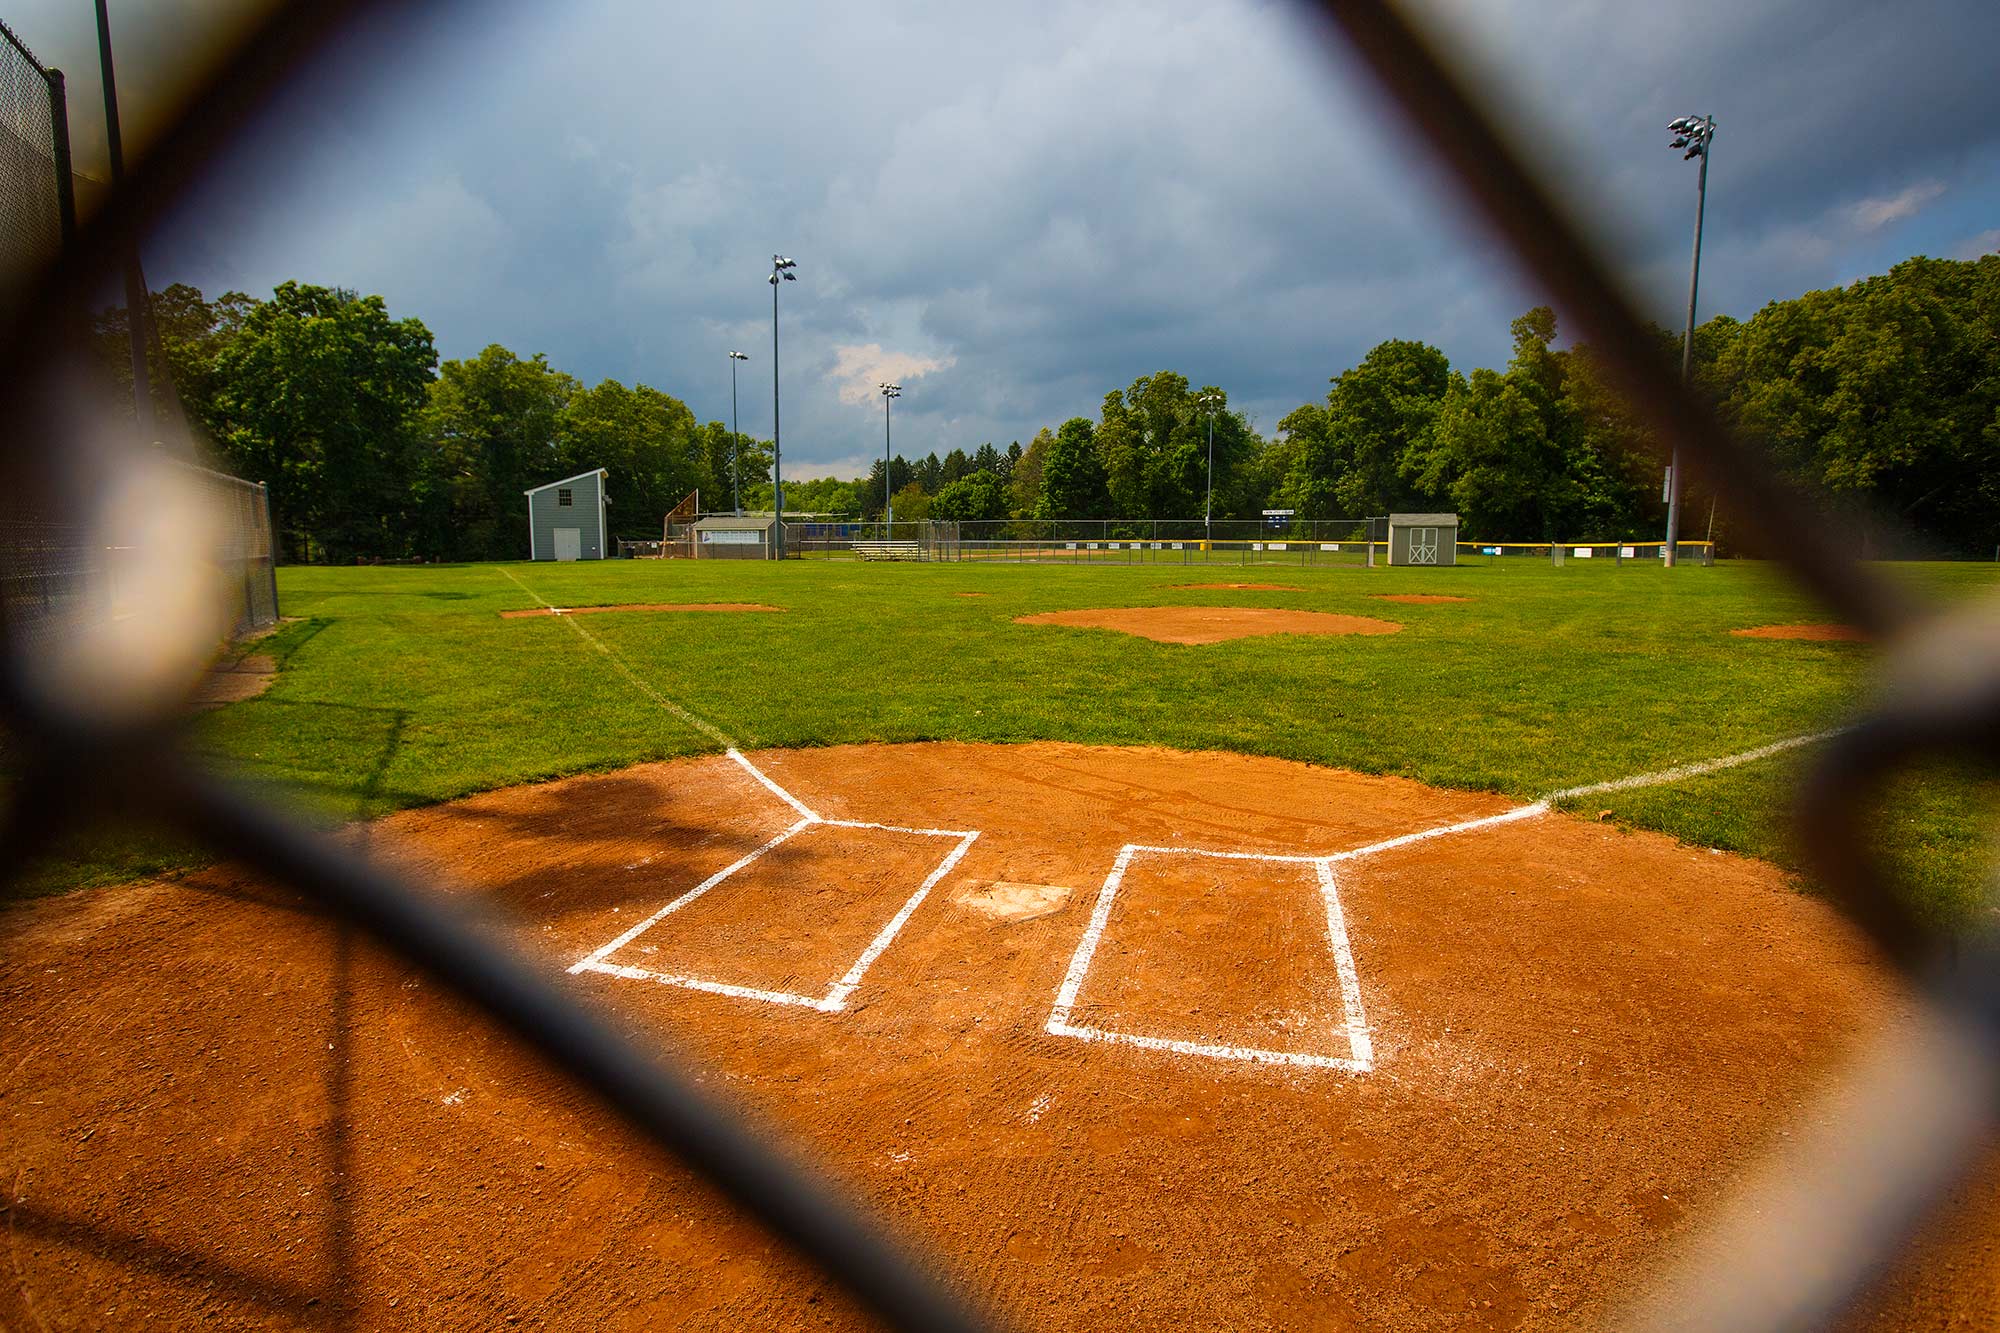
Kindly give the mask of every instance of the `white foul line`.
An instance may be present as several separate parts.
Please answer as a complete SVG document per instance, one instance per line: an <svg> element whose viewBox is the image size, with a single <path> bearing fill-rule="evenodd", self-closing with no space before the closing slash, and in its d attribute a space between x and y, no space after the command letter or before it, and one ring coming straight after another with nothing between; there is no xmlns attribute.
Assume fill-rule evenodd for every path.
<svg viewBox="0 0 2000 1333"><path fill-rule="evenodd" d="M1841 728L1786 738L1755 749L1712 760L1693 762L1657 772L1555 791L1542 799L1545 804L1575 797L1663 784L1728 768L1762 759L1794 748L1828 739L1839 734Z"/></svg>
<svg viewBox="0 0 2000 1333"><path fill-rule="evenodd" d="M660 707L726 749L734 750L736 742L716 727L669 699L640 677L612 650L583 626L575 616L556 616L558 620L567 625L587 643L607 659L629 682ZM555 608L531 589L509 569L499 565L498 570L544 607L554 612Z"/></svg>
<svg viewBox="0 0 2000 1333"><path fill-rule="evenodd" d="M790 806L808 822L813 823L826 822L816 813L765 774L732 745L727 750L728 757L736 762L769 791Z"/></svg>

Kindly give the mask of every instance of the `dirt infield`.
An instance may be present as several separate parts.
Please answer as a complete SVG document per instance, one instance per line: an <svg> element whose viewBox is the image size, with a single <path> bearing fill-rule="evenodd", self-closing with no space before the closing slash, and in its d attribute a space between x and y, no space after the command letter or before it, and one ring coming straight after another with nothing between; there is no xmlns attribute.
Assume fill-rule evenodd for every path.
<svg viewBox="0 0 2000 1333"><path fill-rule="evenodd" d="M1823 624L1810 624L1772 625L1730 630L1732 636L1763 639L1832 642L1864 642L1869 639L1865 632L1856 627L1842 624Z"/></svg>
<svg viewBox="0 0 2000 1333"><path fill-rule="evenodd" d="M417 874L448 880L554 974L589 956L672 984L602 971L560 978L646 1042L700 1066L709 1091L738 1101L1028 1328L1495 1329L1595 1327L1762 1146L1786 1132L1815 1077L1902 1001L1844 925L1765 865L1549 814L1331 862L1219 860L1175 848L1321 857L1506 808L1503 800L1270 760L1108 748L934 744L762 753L761 770L824 818L695 899L687 891L792 825L798 813L724 757L650 765L407 812L352 834ZM355 944L286 892L219 869L182 882L108 888L18 906L1 915L0 1160L7 1186L0 1326L117 1326L862 1328L833 1288L405 966ZM1372 1049L1369 1073L1289 1066L1053 1035L1047 1025L1113 867L1129 859L1075 1000L1077 1022L1135 1037L1308 1054L1349 1052L1329 912L1307 864L1330 867ZM1990 1176L1975 1208L1881 1316L1990 1326L1999 1310ZM816 991L843 974L899 907L907 919L835 1012L695 989L700 984ZM959 842L923 830L977 831L968 851L912 910L918 878Z"/></svg>
<svg viewBox="0 0 2000 1333"><path fill-rule="evenodd" d="M1266 583L1193 583L1173 585L1176 589L1195 590L1242 590L1302 592L1306 590L1295 586Z"/></svg>
<svg viewBox="0 0 2000 1333"><path fill-rule="evenodd" d="M1401 631L1401 624L1371 618L1309 611L1248 607L1155 606L1151 607L1081 609L1041 613L1014 618L1020 624L1109 629L1167 643L1195 645L1273 634L1336 635L1386 635Z"/></svg>
<svg viewBox="0 0 2000 1333"><path fill-rule="evenodd" d="M502 618L519 618L558 615L577 615L616 612L782 612L786 608L754 603L696 603L692 604L636 604L593 606L570 608L535 608L503 611L499 613Z"/></svg>
<svg viewBox="0 0 2000 1333"><path fill-rule="evenodd" d="M1451 595L1429 594L1374 594L1374 599L1403 604L1420 605L1459 603L1471 602L1471 598Z"/></svg>

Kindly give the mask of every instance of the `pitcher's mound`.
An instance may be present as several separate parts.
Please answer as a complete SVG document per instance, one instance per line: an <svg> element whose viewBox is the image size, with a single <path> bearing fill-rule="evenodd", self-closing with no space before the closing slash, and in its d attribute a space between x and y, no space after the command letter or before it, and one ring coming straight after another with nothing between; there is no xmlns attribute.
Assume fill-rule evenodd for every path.
<svg viewBox="0 0 2000 1333"><path fill-rule="evenodd" d="M1449 595L1427 594L1375 594L1375 599L1403 604L1422 605L1470 602L1471 598Z"/></svg>
<svg viewBox="0 0 2000 1333"><path fill-rule="evenodd" d="M1248 637L1279 634L1328 635L1385 635L1399 632L1401 624L1364 617L1274 608L1163 606L1149 607L1085 609L1042 613L1016 618L1016 623L1109 629L1167 643L1206 644Z"/></svg>
<svg viewBox="0 0 2000 1333"><path fill-rule="evenodd" d="M504 611L499 614L504 618L516 618L557 615L575 615L614 612L782 612L785 608L753 603L700 603L696 604L632 604L593 606L570 608L538 608Z"/></svg>
<svg viewBox="0 0 2000 1333"><path fill-rule="evenodd" d="M1791 624L1741 628L1730 631L1733 636L1764 639L1817 641L1822 642L1864 642L1868 636L1858 628L1842 624Z"/></svg>

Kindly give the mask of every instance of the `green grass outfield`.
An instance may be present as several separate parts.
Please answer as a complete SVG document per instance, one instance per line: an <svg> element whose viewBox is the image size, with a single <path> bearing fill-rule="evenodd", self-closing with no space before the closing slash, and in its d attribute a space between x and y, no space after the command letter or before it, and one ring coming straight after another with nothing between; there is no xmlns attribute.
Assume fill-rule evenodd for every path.
<svg viewBox="0 0 2000 1333"><path fill-rule="evenodd" d="M491 788L716 749L714 741L660 708L562 619L499 617L540 597L559 606L638 602L762 601L785 614L605 614L576 621L654 688L752 749L868 741L1064 741L1244 751L1532 799L1552 790L1725 755L1835 724L1863 691L1874 652L1861 645L1735 639L1730 628L1828 619L1768 566L1681 567L1520 561L1442 570L953 564L633 562L279 570L281 606L295 622L266 642L282 669L267 695L205 715L194 726L198 748L331 821L369 815ZM1589 801L1623 822L1792 864L1781 820L1798 752L1710 776ZM1933 912L1959 918L1979 901L1991 791L1937 772L1902 783L1882 827ZM1109 631L1017 626L1014 616L1045 610L1158 603L1276 606L1375 616L1405 625L1392 637L1263 637L1202 646L1165 645ZM47 890L187 866L193 851L136 832L47 866L36 885ZM1943 600L2000 585L1992 565L1900 566L1898 573ZM1209 580L1291 583L1304 592L1190 591L1173 584ZM1369 596L1396 591L1470 596L1466 604L1398 605Z"/></svg>

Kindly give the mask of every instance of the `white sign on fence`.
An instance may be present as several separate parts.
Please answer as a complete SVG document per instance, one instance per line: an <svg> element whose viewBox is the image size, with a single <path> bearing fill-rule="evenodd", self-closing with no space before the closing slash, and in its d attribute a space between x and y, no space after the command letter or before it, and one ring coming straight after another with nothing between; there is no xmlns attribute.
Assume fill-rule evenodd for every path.
<svg viewBox="0 0 2000 1333"><path fill-rule="evenodd" d="M1325 551L1338 552L1340 549L1340 543L1321 543L1318 549Z"/></svg>

